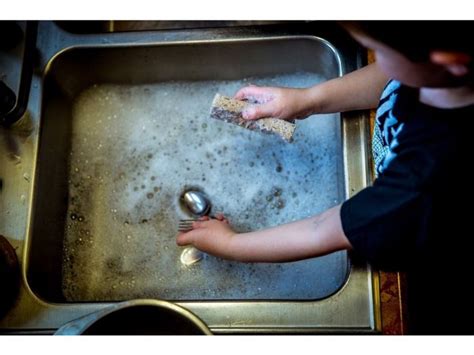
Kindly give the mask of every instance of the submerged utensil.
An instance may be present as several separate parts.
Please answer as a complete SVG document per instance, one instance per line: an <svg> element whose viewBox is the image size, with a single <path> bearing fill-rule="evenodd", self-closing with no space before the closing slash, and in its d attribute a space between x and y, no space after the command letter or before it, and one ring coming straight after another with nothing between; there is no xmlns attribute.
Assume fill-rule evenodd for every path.
<svg viewBox="0 0 474 355"><path fill-rule="evenodd" d="M192 230L192 226L193 222L201 220L196 218L197 219L183 219L179 220L178 227L178 232L187 232L191 230ZM217 218L213 216L209 216L210 219L215 219Z"/></svg>
<svg viewBox="0 0 474 355"><path fill-rule="evenodd" d="M184 193L182 197L183 202L189 211L193 214L197 216L202 216L209 212L210 208L210 203L206 197L202 192L190 190Z"/></svg>

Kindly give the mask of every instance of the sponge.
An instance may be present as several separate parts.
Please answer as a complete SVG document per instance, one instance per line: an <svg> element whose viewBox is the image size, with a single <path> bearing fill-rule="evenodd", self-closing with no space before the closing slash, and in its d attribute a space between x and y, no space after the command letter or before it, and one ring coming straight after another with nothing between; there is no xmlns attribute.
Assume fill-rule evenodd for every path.
<svg viewBox="0 0 474 355"><path fill-rule="evenodd" d="M294 133L296 126L294 122L273 118L264 118L257 120L247 120L242 117L243 110L249 105L252 105L249 102L236 100L232 98L221 95L217 93L214 98L211 108L210 117L216 119L241 126L250 130L259 131L263 133L277 135L287 142L292 142Z"/></svg>

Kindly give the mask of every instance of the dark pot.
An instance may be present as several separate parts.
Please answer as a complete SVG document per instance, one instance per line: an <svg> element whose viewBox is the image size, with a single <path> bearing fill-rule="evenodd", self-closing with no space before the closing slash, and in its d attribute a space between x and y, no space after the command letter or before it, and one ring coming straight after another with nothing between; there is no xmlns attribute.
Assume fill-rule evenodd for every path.
<svg viewBox="0 0 474 355"><path fill-rule="evenodd" d="M203 321L189 311L172 303L160 300L133 300L119 303L100 311L95 312L70 322L58 329L55 335L210 335L212 334Z"/></svg>

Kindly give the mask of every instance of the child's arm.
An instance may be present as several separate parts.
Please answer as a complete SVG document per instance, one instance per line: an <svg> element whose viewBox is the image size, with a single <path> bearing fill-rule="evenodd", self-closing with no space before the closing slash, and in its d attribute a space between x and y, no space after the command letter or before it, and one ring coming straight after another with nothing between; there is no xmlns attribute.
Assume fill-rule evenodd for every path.
<svg viewBox="0 0 474 355"><path fill-rule="evenodd" d="M255 100L261 104L256 105L244 112L244 118L255 119L266 117L272 117L286 119L304 118L313 114L331 113L374 108L377 106L381 93L389 78L382 72L378 66L374 63L338 78L333 79L306 89L248 86L238 91L234 97L241 100L246 99Z"/></svg>
<svg viewBox="0 0 474 355"><path fill-rule="evenodd" d="M177 242L181 246L190 244L203 251L222 258L248 262L281 262L297 260L323 255L338 250L352 248L343 231L340 216L340 204L319 215L284 225L258 231L238 234L234 232L223 218L198 222L194 222L192 231L178 235Z"/></svg>

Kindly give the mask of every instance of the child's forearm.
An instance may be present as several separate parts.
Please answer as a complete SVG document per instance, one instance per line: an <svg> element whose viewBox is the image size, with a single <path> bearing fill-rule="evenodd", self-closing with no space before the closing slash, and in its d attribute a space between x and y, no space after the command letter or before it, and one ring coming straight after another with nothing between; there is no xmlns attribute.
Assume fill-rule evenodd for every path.
<svg viewBox="0 0 474 355"><path fill-rule="evenodd" d="M315 105L309 110L315 113L329 113L342 112L354 110L371 109L377 106L381 93L389 78L385 75L375 63L374 63L338 78L333 79L310 88L306 89L309 102Z"/></svg>
<svg viewBox="0 0 474 355"><path fill-rule="evenodd" d="M239 234L235 235L227 245L224 257L236 260L250 262L279 262L290 261L308 258L326 254L338 250L345 249L349 249L351 246L344 234L341 223L340 216L340 204L319 215L295 222L259 231Z"/></svg>

